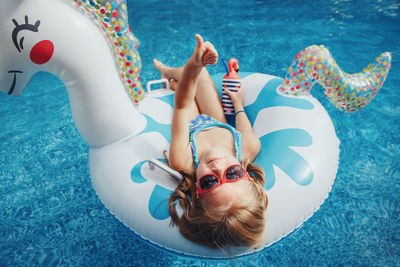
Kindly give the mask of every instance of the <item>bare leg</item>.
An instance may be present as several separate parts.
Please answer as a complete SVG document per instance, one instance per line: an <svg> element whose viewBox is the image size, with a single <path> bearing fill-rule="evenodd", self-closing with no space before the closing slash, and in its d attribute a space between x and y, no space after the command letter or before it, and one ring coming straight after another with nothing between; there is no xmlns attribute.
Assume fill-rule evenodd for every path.
<svg viewBox="0 0 400 267"><path fill-rule="evenodd" d="M206 68L203 68L197 85L197 89L195 99L197 104L199 108L200 113L208 115L220 121L225 123L227 122L224 114L223 109L218 92L215 85Z"/></svg>
<svg viewBox="0 0 400 267"><path fill-rule="evenodd" d="M202 113L210 116L222 122L226 123L226 119L223 110L219 95L214 83L205 67L203 68L200 74L199 80L197 84L195 99L197 107L193 107L197 114ZM174 90L177 88L177 84L181 78L184 67L175 68L171 68L166 66L161 62L155 59L153 62L156 69L160 71L161 75L161 78L167 78L170 82L171 89Z"/></svg>

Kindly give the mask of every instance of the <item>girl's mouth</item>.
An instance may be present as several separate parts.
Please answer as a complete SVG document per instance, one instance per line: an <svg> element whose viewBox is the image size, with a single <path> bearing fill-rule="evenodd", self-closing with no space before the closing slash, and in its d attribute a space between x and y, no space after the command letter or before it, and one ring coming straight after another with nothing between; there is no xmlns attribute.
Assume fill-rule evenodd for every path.
<svg viewBox="0 0 400 267"><path fill-rule="evenodd" d="M14 75L13 82L10 89L9 88L8 95L11 95L13 92L15 88L16 84L16 80L17 76L16 78L17 73L24 73L21 71L15 70L11 70L7 72L9 73L13 73Z"/></svg>

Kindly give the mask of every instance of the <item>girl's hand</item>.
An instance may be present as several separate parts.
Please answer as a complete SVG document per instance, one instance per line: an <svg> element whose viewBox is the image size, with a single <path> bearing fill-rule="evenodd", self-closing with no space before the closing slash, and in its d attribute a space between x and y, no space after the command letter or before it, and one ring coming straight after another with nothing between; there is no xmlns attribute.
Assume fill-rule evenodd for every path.
<svg viewBox="0 0 400 267"><path fill-rule="evenodd" d="M218 54L213 45L209 42L208 41L204 42L202 37L198 34L195 35L195 36L197 40L197 44L193 54L194 60L203 67L207 65L214 65L217 63L218 59Z"/></svg>
<svg viewBox="0 0 400 267"><path fill-rule="evenodd" d="M237 111L243 109L243 105L244 97L242 86L241 86L237 92L233 92L229 90L226 90L226 92L230 97L232 101L235 111Z"/></svg>

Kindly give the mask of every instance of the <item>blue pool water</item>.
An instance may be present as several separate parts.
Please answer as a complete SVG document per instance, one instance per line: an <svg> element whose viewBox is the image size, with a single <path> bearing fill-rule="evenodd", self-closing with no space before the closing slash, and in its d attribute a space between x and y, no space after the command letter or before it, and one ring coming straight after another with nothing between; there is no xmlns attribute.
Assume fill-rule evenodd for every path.
<svg viewBox="0 0 400 267"><path fill-rule="evenodd" d="M88 148L74 126L65 88L58 78L46 73L38 73L20 98L0 94L0 266L36 265L157 266L319 266L334 265L377 266L400 266L400 89L400 4L397 0L343 1L337 0L315 1L259 1L139 1L129 0L130 22L135 34L142 42L139 51L143 60L142 81L158 78L158 74L153 68L151 60L157 58L172 66L182 66L190 54L195 43L194 34L199 33L212 42L223 58L238 57L241 71L260 72L283 76L297 52L312 44L322 44L328 47L339 65L348 73L358 72L383 51L391 51L393 55L392 68L382 90L367 108L354 114L344 114L329 104L323 96L322 87L316 86L311 93L323 104L332 118L340 143L341 154L338 174L329 197L317 212L298 230L286 238L258 253L232 260L211 261L171 254L150 246L111 215L96 196L90 181L88 167ZM208 68L211 73L223 72L222 64Z"/></svg>

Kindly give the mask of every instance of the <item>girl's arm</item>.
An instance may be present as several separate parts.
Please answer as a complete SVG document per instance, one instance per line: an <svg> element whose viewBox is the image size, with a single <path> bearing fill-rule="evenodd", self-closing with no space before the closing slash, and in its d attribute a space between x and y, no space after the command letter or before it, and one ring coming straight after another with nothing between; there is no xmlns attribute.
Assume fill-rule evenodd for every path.
<svg viewBox="0 0 400 267"><path fill-rule="evenodd" d="M176 170L187 169L192 165L191 161L186 160L191 157L191 150L189 142L189 123L193 114L192 109L192 105L195 105L195 97L198 80L203 67L209 64L213 65L217 63L218 55L212 44L208 42L204 42L200 35L196 34L197 44L192 55L187 62L184 68L181 78L178 83L178 87L175 93L173 116L171 128L170 163L171 167Z"/></svg>
<svg viewBox="0 0 400 267"><path fill-rule="evenodd" d="M261 144L259 139L254 133L250 122L245 112L239 112L235 114L236 129L242 133L242 150L244 159L248 159L252 162L259 152L261 148ZM235 111L236 112L243 110L244 111L243 102L243 91L241 86L237 92L232 92L227 89L227 93L230 97L232 101Z"/></svg>
<svg viewBox="0 0 400 267"><path fill-rule="evenodd" d="M197 83L202 66L200 67L193 62L192 58L190 58L184 68L182 75L175 93L173 117L171 127L171 142L169 155L170 167L176 170L190 170L191 161L187 161L191 156L191 150L189 142L189 123L193 113L191 110L193 105L195 105L194 99L195 97Z"/></svg>
<svg viewBox="0 0 400 267"><path fill-rule="evenodd" d="M212 44L208 41L204 42L202 38L199 34L196 34L197 43L193 53L187 62L182 73L181 79L178 84L178 89L175 94L175 104L174 108L178 110L181 109L190 109L195 97L198 80L203 67L207 65L213 65L217 63L218 57L217 52Z"/></svg>
<svg viewBox="0 0 400 267"><path fill-rule="evenodd" d="M203 66L196 63L192 55L187 62L183 70L182 74L181 79L178 84L178 87L175 93L174 106L174 114L176 110L190 110L191 106L194 102L198 80Z"/></svg>

